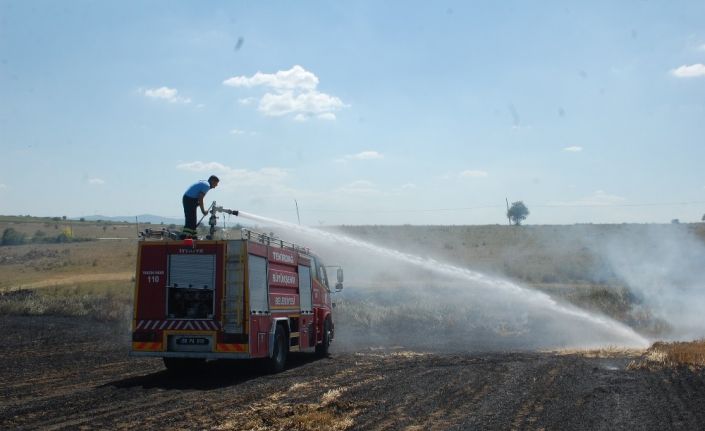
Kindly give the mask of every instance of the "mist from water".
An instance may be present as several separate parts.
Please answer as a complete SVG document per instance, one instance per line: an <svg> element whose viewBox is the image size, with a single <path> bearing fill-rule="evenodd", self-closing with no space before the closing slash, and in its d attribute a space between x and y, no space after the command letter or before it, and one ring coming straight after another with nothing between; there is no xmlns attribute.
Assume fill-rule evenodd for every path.
<svg viewBox="0 0 705 431"><path fill-rule="evenodd" d="M705 318L703 314L705 307L705 243L695 235L687 225L644 225L621 229L599 243L590 246L606 260L610 269L622 283L626 284L643 308L655 317L667 323L668 327L662 337L667 339L692 340L705 337Z"/></svg>
<svg viewBox="0 0 705 431"><path fill-rule="evenodd" d="M313 246L325 258L333 257L346 266L347 291L365 306L356 311L367 324L363 334L355 334L341 323L337 330L336 345L347 343L341 335L368 340L371 336L382 343L401 344L407 347L432 347L441 345L455 349L523 349L590 348L609 346L644 347L649 345L649 341L627 326L605 316L589 312L569 304L558 302L546 293L527 288L506 280L432 259L380 246L344 235L289 223L240 211L239 216L264 224L281 226L286 229L286 240L298 236L302 245ZM352 349L356 343L350 342Z"/></svg>

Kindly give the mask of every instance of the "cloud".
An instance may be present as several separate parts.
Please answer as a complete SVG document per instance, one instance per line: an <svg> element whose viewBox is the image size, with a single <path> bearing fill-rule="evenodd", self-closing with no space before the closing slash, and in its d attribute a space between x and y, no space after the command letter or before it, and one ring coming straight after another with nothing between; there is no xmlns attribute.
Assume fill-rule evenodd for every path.
<svg viewBox="0 0 705 431"><path fill-rule="evenodd" d="M270 186L274 184L282 182L288 175L288 171L282 168L270 167L262 168L258 170L238 169L230 167L218 162L210 162L194 161L176 165L177 169L193 172L204 173L206 177L211 174L217 174L221 180L221 185L229 185L239 186L243 185L250 186Z"/></svg>
<svg viewBox="0 0 705 431"><path fill-rule="evenodd" d="M700 45L698 49L702 51L705 51L705 44L701 44L703 45Z"/></svg>
<svg viewBox="0 0 705 431"><path fill-rule="evenodd" d="M253 97L246 97L248 98L244 98L238 99L238 103L239 103L244 106L246 106L251 105L257 101L257 99Z"/></svg>
<svg viewBox="0 0 705 431"><path fill-rule="evenodd" d="M675 69L671 70L672 75L679 78L688 78L705 76L705 65L698 63L691 65L683 65Z"/></svg>
<svg viewBox="0 0 705 431"><path fill-rule="evenodd" d="M412 183L405 183L407 184L403 184L401 187L402 190L408 190L415 189L416 187L416 185Z"/></svg>
<svg viewBox="0 0 705 431"><path fill-rule="evenodd" d="M479 170L465 170L459 173L459 178L483 178L488 177L489 174L485 171Z"/></svg>
<svg viewBox="0 0 705 431"><path fill-rule="evenodd" d="M195 172L212 172L224 172L231 168L229 168L226 166L218 162L209 162L193 161L195 162L182 163L177 165L177 169L185 170Z"/></svg>
<svg viewBox="0 0 705 431"><path fill-rule="evenodd" d="M317 87L319 80L316 76L299 65L295 65L289 70L283 71L279 71L273 74L269 74L258 72L250 78L243 76L238 76L227 79L223 82L224 85L236 87L247 87L264 86L281 92L298 90L303 91L312 91Z"/></svg>
<svg viewBox="0 0 705 431"><path fill-rule="evenodd" d="M347 107L340 98L317 91L319 81L318 76L298 65L294 65L291 69L270 74L259 72L250 77L242 76L231 77L223 81L223 85L239 88L263 87L268 90L259 100L257 110L265 116L283 116L292 115L295 120L304 121L312 117L329 121L337 119L333 112ZM254 103L257 99L251 98L239 99L240 104L247 106Z"/></svg>
<svg viewBox="0 0 705 431"><path fill-rule="evenodd" d="M581 152L583 149L583 147L579 146L571 146L563 148L563 151L570 152Z"/></svg>
<svg viewBox="0 0 705 431"><path fill-rule="evenodd" d="M322 120L327 120L332 121L336 120L336 117L334 113L330 112L328 112L320 114L316 117Z"/></svg>
<svg viewBox="0 0 705 431"><path fill-rule="evenodd" d="M367 150L354 154L345 156L345 159L350 160L367 160L382 159L384 158L383 154L373 150Z"/></svg>
<svg viewBox="0 0 705 431"><path fill-rule="evenodd" d="M91 178L87 180L88 183L92 185L101 185L105 184L105 181L103 179L97 178Z"/></svg>
<svg viewBox="0 0 705 431"><path fill-rule="evenodd" d="M0 190L3 190L8 188L8 186L6 184L0 183Z"/></svg>
<svg viewBox="0 0 705 431"><path fill-rule="evenodd" d="M173 88L169 88L164 86L164 87L155 88L151 89L141 89L140 92L145 96L150 98L163 100L167 101L171 103L181 103L186 104L191 103L191 99L183 97L178 95L178 90Z"/></svg>
<svg viewBox="0 0 705 431"><path fill-rule="evenodd" d="M258 111L268 116L283 116L289 114L293 114L305 116L327 114L331 111L340 109L345 106L339 98L315 91L310 91L305 93L295 94L293 92L277 93L278 94L267 93L259 100Z"/></svg>
<svg viewBox="0 0 705 431"><path fill-rule="evenodd" d="M245 135L254 136L258 133L256 132L249 132L246 130L236 129L232 129L230 132L231 135L237 136L241 136Z"/></svg>
<svg viewBox="0 0 705 431"><path fill-rule="evenodd" d="M343 194L361 196L378 196L383 193L376 187L374 183L366 180L357 180L350 183L339 188L338 192Z"/></svg>

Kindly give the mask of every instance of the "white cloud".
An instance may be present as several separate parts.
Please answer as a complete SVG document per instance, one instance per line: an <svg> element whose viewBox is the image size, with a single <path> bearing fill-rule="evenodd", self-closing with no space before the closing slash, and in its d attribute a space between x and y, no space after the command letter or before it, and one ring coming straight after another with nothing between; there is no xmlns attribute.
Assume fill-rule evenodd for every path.
<svg viewBox="0 0 705 431"><path fill-rule="evenodd" d="M300 66L295 64L291 69L270 74L259 72L250 77L242 76L236 76L222 81L224 85L238 88L243 87L248 88L260 86L272 91L264 94L259 100L258 111L267 116L281 116L292 115L296 121L304 121L314 116L322 120L336 120L334 112L347 106L337 97L317 91L319 80L316 75ZM239 99L239 103L246 106L253 104L256 99L251 98Z"/></svg>
<svg viewBox="0 0 705 431"><path fill-rule="evenodd" d="M326 112L326 113L319 114L317 117L322 120L327 120L332 121L336 120L336 117L334 113L330 112Z"/></svg>
<svg viewBox="0 0 705 431"><path fill-rule="evenodd" d="M182 103L186 104L191 103L191 99L183 97L178 95L178 90L173 88L169 88L164 86L164 87L155 88L151 89L141 89L140 92L145 96L150 98L163 100L167 101L171 103Z"/></svg>
<svg viewBox="0 0 705 431"><path fill-rule="evenodd" d="M196 161L178 164L177 169L193 172L204 173L205 178L211 174L217 174L221 181L221 186L270 186L280 182L287 178L288 174L287 170L281 168L271 167L262 168L258 170L238 169L230 167L218 162L207 162Z"/></svg>
<svg viewBox="0 0 705 431"><path fill-rule="evenodd" d="M403 184L401 187L402 190L408 190L415 189L416 187L416 185L412 183L405 183L407 184Z"/></svg>
<svg viewBox="0 0 705 431"><path fill-rule="evenodd" d="M705 44L703 44L699 46L699 50L704 51L705 51Z"/></svg>
<svg viewBox="0 0 705 431"><path fill-rule="evenodd" d="M235 135L241 135L246 134L246 132L242 130L236 129L232 129L230 132L230 134Z"/></svg>
<svg viewBox="0 0 705 431"><path fill-rule="evenodd" d="M309 116L310 115L330 113L331 111L340 109L345 106L339 98L315 91L310 91L305 93L295 94L293 92L277 93L278 94L267 93L261 98L257 110L268 116L281 116L293 113L299 115Z"/></svg>
<svg viewBox="0 0 705 431"><path fill-rule="evenodd" d="M378 196L382 194L380 190L376 188L375 184L369 181L365 180L357 180L339 188L338 192L343 194L361 196Z"/></svg>
<svg viewBox="0 0 705 431"><path fill-rule="evenodd" d="M579 146L571 146L563 148L564 151L569 152L581 152L583 149L583 147Z"/></svg>
<svg viewBox="0 0 705 431"><path fill-rule="evenodd" d="M358 154L346 155L344 158L347 160L367 160L382 159L384 158L383 154L373 150L368 150L357 153Z"/></svg>
<svg viewBox="0 0 705 431"><path fill-rule="evenodd" d="M295 90L304 91L312 91L317 87L319 80L316 76L299 65L295 65L291 69L284 71L279 71L273 74L269 74L258 72L250 78L242 76L231 77L223 82L224 85L236 87L247 87L264 86L279 91L291 91Z"/></svg>
<svg viewBox="0 0 705 431"><path fill-rule="evenodd" d="M705 76L705 65L698 63L697 64L687 65L683 65L671 71L674 76L680 78L689 78L696 77Z"/></svg>
<svg viewBox="0 0 705 431"><path fill-rule="evenodd" d="M485 171L479 170L466 170L461 172L460 171L459 177L462 178L483 178L488 177L489 174Z"/></svg>
<svg viewBox="0 0 705 431"><path fill-rule="evenodd" d="M7 189L8 187L8 186L2 183L0 183L0 190Z"/></svg>
<svg viewBox="0 0 705 431"><path fill-rule="evenodd" d="M193 161L195 162L182 163L176 166L178 169L190 171L195 172L224 172L228 170L228 167L218 162L209 162Z"/></svg>
<svg viewBox="0 0 705 431"><path fill-rule="evenodd" d="M257 99L253 97L246 97L248 98L244 98L238 99L238 103L239 103L244 106L252 105L253 103L257 101Z"/></svg>
<svg viewBox="0 0 705 431"><path fill-rule="evenodd" d="M97 178L90 178L89 180L88 178L88 183L92 185L101 185L105 184L105 181L103 179Z"/></svg>

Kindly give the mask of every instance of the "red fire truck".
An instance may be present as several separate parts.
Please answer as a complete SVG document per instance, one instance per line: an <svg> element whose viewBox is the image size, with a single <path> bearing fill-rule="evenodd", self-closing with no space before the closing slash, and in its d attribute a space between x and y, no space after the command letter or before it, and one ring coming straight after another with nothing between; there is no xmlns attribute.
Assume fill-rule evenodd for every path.
<svg viewBox="0 0 705 431"><path fill-rule="evenodd" d="M310 250L265 234L243 229L239 240L156 240L144 239L140 241L135 289L131 355L162 357L168 370L184 370L210 359L244 359L259 358L265 361L272 372L284 370L288 352L313 352L325 357L334 336L331 295L326 267ZM342 290L343 270L338 267L335 291Z"/></svg>

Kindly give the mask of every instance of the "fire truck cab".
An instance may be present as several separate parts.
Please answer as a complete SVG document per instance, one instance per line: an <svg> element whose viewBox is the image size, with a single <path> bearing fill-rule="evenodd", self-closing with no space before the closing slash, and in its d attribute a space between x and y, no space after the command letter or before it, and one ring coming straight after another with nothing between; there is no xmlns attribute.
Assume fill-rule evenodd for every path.
<svg viewBox="0 0 705 431"><path fill-rule="evenodd" d="M168 370L184 370L210 359L260 359L266 361L271 372L284 370L288 352L310 352L326 356L335 333L332 315L331 290L325 265L310 250L265 234L243 229L240 239L230 240L141 240L138 244L138 261L135 285L131 356L162 357ZM343 270L338 266L335 291L342 290Z"/></svg>

